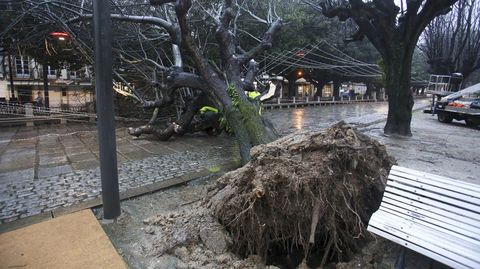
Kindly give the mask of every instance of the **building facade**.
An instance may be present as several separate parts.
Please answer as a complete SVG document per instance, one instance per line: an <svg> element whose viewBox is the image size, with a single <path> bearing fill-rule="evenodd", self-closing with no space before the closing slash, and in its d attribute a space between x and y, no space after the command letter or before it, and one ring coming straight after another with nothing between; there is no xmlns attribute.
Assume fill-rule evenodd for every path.
<svg viewBox="0 0 480 269"><path fill-rule="evenodd" d="M84 106L94 101L94 88L92 84L92 75L87 65L79 70L55 69L48 66L44 67L35 60L27 56L0 56L0 102L18 103L22 104L27 103L33 103L40 106L45 105L44 81L43 76L43 68L47 68L49 106L52 108L73 109Z"/></svg>

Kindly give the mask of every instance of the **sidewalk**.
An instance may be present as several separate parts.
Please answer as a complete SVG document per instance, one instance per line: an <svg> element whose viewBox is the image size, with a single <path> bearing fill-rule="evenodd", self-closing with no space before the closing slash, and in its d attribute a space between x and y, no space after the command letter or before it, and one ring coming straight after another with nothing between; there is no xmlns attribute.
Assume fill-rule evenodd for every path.
<svg viewBox="0 0 480 269"><path fill-rule="evenodd" d="M11 128L0 133L0 233L56 216L101 205L101 185L98 156L98 145L95 126L91 125L50 126L45 125L30 128L24 127ZM155 140L147 136L135 138L127 134L126 128L119 128L117 132L117 148L119 179L121 198L124 199L182 183L196 177L209 174L211 170L218 170L224 165L228 165L233 158L233 142L229 137L212 137L200 134L192 136L187 135L164 142Z"/></svg>

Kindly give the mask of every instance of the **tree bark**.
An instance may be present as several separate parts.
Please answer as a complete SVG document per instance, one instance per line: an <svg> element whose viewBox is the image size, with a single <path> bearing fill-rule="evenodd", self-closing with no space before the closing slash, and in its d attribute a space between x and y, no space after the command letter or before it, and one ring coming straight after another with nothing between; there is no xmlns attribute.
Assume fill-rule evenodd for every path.
<svg viewBox="0 0 480 269"><path fill-rule="evenodd" d="M225 107L225 115L228 123L231 128L232 129L239 144L239 150L241 159L243 164L247 163L250 159L250 149L254 146L271 142L276 139L276 135L272 125L268 121L268 120L262 117L259 112L259 107L248 101L240 101L237 106L232 105L232 106Z"/></svg>
<svg viewBox="0 0 480 269"><path fill-rule="evenodd" d="M410 90L411 70L411 60L413 56L413 51L408 48L403 48L400 44L391 50L393 52L385 63L385 84L388 96L389 108L387 122L384 128L384 133L388 135L395 134L406 136L412 136L410 125L412 117L412 110L414 102L412 91Z"/></svg>

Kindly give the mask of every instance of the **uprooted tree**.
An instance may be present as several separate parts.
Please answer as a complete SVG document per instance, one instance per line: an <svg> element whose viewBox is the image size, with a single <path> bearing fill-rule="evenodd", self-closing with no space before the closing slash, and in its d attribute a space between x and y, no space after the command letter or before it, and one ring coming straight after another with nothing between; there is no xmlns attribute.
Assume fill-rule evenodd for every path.
<svg viewBox="0 0 480 269"><path fill-rule="evenodd" d="M217 103L239 143L241 159L245 162L250 159L250 148L255 145L266 143L274 140L275 136L274 130L258 112L258 105L247 98L245 91L252 91L254 79L258 69L254 58L272 46L273 36L282 26L282 20L278 18L274 20L263 21L270 26L263 36L261 43L248 51L241 49L239 41L235 35L235 20L238 15L235 1L225 0L220 10L219 15L212 18L216 26L215 34L222 65L221 70L210 62L202 53L199 47L192 38L192 30L187 16L193 3L189 0L164 1L150 0L151 5L160 5L175 1L175 11L177 22L162 25L170 35L173 44L179 45L183 52L190 57L196 73L184 72L180 66L174 66L167 71L167 79L164 88L172 90L181 87L187 87L199 90ZM160 106L164 104L165 100L159 99L152 103L153 106ZM190 123L187 118L179 128L184 129ZM242 72L243 66L246 66L246 71Z"/></svg>
<svg viewBox="0 0 480 269"><path fill-rule="evenodd" d="M238 140L242 162L247 162L250 158L250 147L275 140L276 135L272 125L259 114L259 102L248 98L245 91L254 91L254 82L258 68L254 59L272 46L274 35L281 29L283 22L269 3L265 4L263 10L268 12L267 18L263 19L250 10L248 1L240 1L226 0L219 3L211 1L173 0L150 0L149 4L136 5L133 1L115 1L111 18L121 25L116 28L127 36L115 39L116 64L115 79L125 84L134 98L146 109L155 109L154 115L148 125L132 130L133 135L151 133L162 139L167 139L171 136L214 126L205 126L194 121L195 116L202 105L208 104L219 109L229 128ZM54 1L39 2L26 0L21 2L12 2L18 15L13 21L12 26L27 14L55 25L71 34L71 38L84 48L86 54L91 54L91 35L85 34L90 32L92 14L90 1ZM186 98L184 111L178 120L165 126L155 125L155 116L159 108L172 105L175 100L174 93L187 88L192 94ZM249 16L259 24L267 26L262 38L256 38L257 42L244 42L240 38L239 20L241 16ZM142 95L129 82L132 77L143 77L143 85L154 89L155 95ZM250 43L250 48L245 51L242 47L245 43ZM173 55L172 63L168 65L169 52ZM256 27L256 33L263 27ZM166 43L170 44L171 48L167 48Z"/></svg>
<svg viewBox="0 0 480 269"><path fill-rule="evenodd" d="M411 136L411 123L413 103L413 95L410 89L412 57L419 37L427 25L437 16L448 13L452 5L459 0L408 0L399 7L395 4L394 0L376 0L370 1L354 0L344 1L330 0L316 5L309 1L305 1L320 11L326 16L331 18L336 17L343 22L351 18L358 26L358 30L349 38L344 41L348 42L361 40L366 36L382 56L385 76L385 84L388 96L389 108L388 117L384 130L384 134L395 134L403 136Z"/></svg>

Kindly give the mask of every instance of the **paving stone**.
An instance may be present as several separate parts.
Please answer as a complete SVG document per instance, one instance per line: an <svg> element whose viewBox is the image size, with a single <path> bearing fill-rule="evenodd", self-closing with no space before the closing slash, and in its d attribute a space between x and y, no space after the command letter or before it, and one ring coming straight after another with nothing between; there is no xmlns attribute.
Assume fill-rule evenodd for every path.
<svg viewBox="0 0 480 269"><path fill-rule="evenodd" d="M71 166L69 165L61 165L63 166L47 167L39 167L38 170L38 177L40 178L49 177L62 174L68 173L73 171Z"/></svg>
<svg viewBox="0 0 480 269"><path fill-rule="evenodd" d="M10 183L16 182L17 184L28 181L32 181L34 177L34 168L29 168L29 169L13 171L11 172L0 173L0 184L4 185Z"/></svg>
<svg viewBox="0 0 480 269"><path fill-rule="evenodd" d="M67 163L67 158L65 155L61 155L55 154L53 155L43 155L39 156L39 165L42 166L50 166L55 165L57 166L62 165Z"/></svg>

